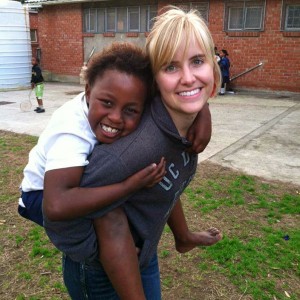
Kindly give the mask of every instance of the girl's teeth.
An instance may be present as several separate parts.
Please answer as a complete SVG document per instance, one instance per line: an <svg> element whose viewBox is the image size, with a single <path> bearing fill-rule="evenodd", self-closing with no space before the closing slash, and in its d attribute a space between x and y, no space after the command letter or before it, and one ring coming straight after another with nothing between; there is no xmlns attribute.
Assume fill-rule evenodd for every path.
<svg viewBox="0 0 300 300"><path fill-rule="evenodd" d="M182 92L178 94L181 96L192 96L199 92L200 90L201 89L196 89L192 91Z"/></svg>
<svg viewBox="0 0 300 300"><path fill-rule="evenodd" d="M111 127L105 126L107 125L102 125L102 129L107 132L112 133L117 133L118 131L118 129L115 129Z"/></svg>

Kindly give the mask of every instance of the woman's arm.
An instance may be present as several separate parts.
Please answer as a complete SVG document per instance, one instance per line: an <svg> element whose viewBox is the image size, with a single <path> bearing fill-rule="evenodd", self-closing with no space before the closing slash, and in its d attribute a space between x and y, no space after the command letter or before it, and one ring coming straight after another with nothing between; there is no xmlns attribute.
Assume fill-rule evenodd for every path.
<svg viewBox="0 0 300 300"><path fill-rule="evenodd" d="M58 169L45 172L44 185L44 190L43 211L50 221L58 221L71 219L83 216L100 209L144 187L150 186L159 182L165 174L165 160L163 157L158 164L152 164L119 183L98 187L80 187L80 183L84 167L77 167Z"/></svg>
<svg viewBox="0 0 300 300"><path fill-rule="evenodd" d="M210 141L212 132L211 112L210 114L210 112L208 103L207 103L198 114L194 122L190 128L187 135L187 139L192 142L192 147L188 150L195 153L202 153Z"/></svg>

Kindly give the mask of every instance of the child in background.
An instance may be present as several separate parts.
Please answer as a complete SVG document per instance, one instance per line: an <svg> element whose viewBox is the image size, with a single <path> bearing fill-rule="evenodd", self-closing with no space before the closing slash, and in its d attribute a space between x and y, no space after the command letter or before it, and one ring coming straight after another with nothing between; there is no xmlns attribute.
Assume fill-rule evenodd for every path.
<svg viewBox="0 0 300 300"><path fill-rule="evenodd" d="M32 63L32 71L31 84L31 88L34 89L35 87L35 93L38 104L38 107L33 111L36 111L38 113L44 113L45 111L43 104L44 80L41 69L39 66L39 59L33 56L31 61Z"/></svg>
<svg viewBox="0 0 300 300"><path fill-rule="evenodd" d="M222 78L222 82L221 89L219 95L225 95L226 91L226 87L230 82L230 62L228 57L229 55L227 51L228 50L222 49L220 52L220 57L221 59L219 63L221 70Z"/></svg>

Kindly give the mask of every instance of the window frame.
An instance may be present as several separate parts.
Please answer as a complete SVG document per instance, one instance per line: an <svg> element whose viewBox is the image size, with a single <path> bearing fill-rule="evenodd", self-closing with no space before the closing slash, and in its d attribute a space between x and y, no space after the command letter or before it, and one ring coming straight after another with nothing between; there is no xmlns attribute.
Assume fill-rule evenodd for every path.
<svg viewBox="0 0 300 300"><path fill-rule="evenodd" d="M296 1L283 1L282 5L282 9L281 26L281 30L287 32L299 32L300 30L300 24L299 27L288 27L288 20L289 14L288 14L290 6L291 7L297 7L300 11L300 1L296 3L294 2Z"/></svg>
<svg viewBox="0 0 300 300"><path fill-rule="evenodd" d="M194 9L198 10L205 21L208 25L209 20L209 16L210 6L209 8L210 1L204 0L206 1L198 1L184 2L178 3L178 2L171 4L174 6L178 7L187 12L192 9ZM199 5L201 7L202 5L203 9L199 10L198 9ZM201 12L205 11L205 15Z"/></svg>
<svg viewBox="0 0 300 300"><path fill-rule="evenodd" d="M236 1L233 0L225 2L225 5L224 30L227 32L253 32L253 31L257 32L264 31L264 27L266 7L266 0L260 0L257 1L253 0L246 0ZM232 27L232 20L231 16L233 9L242 9L242 14L241 27L237 28ZM250 25L252 24L247 25L247 21L249 20L250 16L249 16L251 9L258 9L260 13L259 20L259 26Z"/></svg>
<svg viewBox="0 0 300 300"><path fill-rule="evenodd" d="M31 43L38 43L37 29L30 29L30 39ZM34 33L34 39L32 38L33 36Z"/></svg>
<svg viewBox="0 0 300 300"><path fill-rule="evenodd" d="M104 30L105 28L105 32L115 32L113 33L117 32L117 8L115 7L108 7L110 8L105 8L105 23L104 23L105 25ZM113 28L108 28L108 10L114 11L114 28L112 29Z"/></svg>
<svg viewBox="0 0 300 300"><path fill-rule="evenodd" d="M127 32L140 32L141 26L140 22L141 18L141 11L140 6L130 6L128 7L127 8ZM138 27L134 29L131 29L131 13L137 13L138 15ZM129 11L132 9L137 9L137 11L136 12L132 11L134 12Z"/></svg>
<svg viewBox="0 0 300 300"><path fill-rule="evenodd" d="M146 8L146 32L150 32L151 28L152 29L154 22L154 18L157 16L158 12L158 7L155 5L147 5ZM150 17L153 15L151 14L155 15L154 17Z"/></svg>
<svg viewBox="0 0 300 300"><path fill-rule="evenodd" d="M83 33L109 33L122 33L129 32L140 33L149 32L153 25L152 19L157 16L158 10L157 5L131 5L133 6L111 7L87 8L83 8ZM120 30L119 25L120 20L124 23L124 30ZM134 16L130 13L136 13L138 20L134 19ZM125 14L126 20L119 17L124 16L124 12ZM108 18L113 17L114 13L114 21ZM136 22L136 26L131 26ZM114 26L108 27L114 23ZM103 27L103 31L99 29ZM91 20L94 19L94 22Z"/></svg>

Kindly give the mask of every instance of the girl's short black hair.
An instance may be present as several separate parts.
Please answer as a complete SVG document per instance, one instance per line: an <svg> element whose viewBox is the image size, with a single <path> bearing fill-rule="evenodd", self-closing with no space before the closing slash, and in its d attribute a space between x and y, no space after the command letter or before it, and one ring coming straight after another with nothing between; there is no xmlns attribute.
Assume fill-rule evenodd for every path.
<svg viewBox="0 0 300 300"><path fill-rule="evenodd" d="M223 49L221 51L227 56L229 56L229 52L228 54L227 50Z"/></svg>
<svg viewBox="0 0 300 300"><path fill-rule="evenodd" d="M105 48L100 52L95 54L92 58L88 64L87 69L85 73L85 80L92 88L97 78L103 76L104 72L108 70L115 70L131 75L135 76L141 80L145 85L150 92L151 85L152 87L153 79L150 64L150 62L144 51L138 46L128 42L114 42L109 46Z"/></svg>

